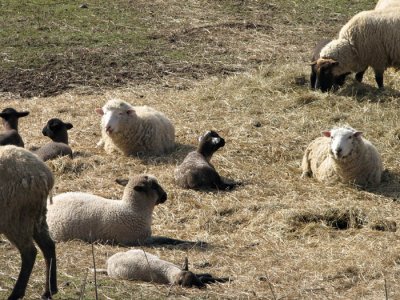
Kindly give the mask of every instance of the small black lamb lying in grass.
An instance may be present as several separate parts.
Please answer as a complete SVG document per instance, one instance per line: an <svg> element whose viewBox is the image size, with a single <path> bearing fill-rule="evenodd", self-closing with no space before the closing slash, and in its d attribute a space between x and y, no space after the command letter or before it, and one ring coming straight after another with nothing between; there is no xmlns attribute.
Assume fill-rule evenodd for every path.
<svg viewBox="0 0 400 300"><path fill-rule="evenodd" d="M24 147L24 143L18 131L18 119L25 116L29 115L29 111L18 112L12 108L6 108L0 113L5 131L5 133L0 134L0 146L9 145L13 145L21 147Z"/></svg>
<svg viewBox="0 0 400 300"><path fill-rule="evenodd" d="M197 150L189 153L184 160L182 164L175 169L175 179L177 184L181 187L189 189L216 189L225 190L234 188L239 183L235 182L227 182L223 180L210 162L212 155L220 148L224 147L226 141L214 131L209 131L199 138L199 145Z"/></svg>
<svg viewBox="0 0 400 300"><path fill-rule="evenodd" d="M74 127L71 123L65 123L59 119L53 118L48 121L42 132L44 136L48 136L53 141L46 144L34 152L37 155L44 161L54 159L58 157L68 155L72 159L73 157L72 150L68 144L68 130Z"/></svg>

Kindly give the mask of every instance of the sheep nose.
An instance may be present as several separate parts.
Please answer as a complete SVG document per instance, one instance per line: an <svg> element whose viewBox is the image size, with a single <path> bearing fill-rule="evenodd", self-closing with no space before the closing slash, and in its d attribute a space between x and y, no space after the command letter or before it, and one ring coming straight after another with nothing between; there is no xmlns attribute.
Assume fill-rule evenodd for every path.
<svg viewBox="0 0 400 300"><path fill-rule="evenodd" d="M167 199L167 195L165 192L161 194L158 201L158 205L160 203L164 203Z"/></svg>
<svg viewBox="0 0 400 300"><path fill-rule="evenodd" d="M343 151L341 150L343 149L339 148L336 150L337 154L339 154Z"/></svg>

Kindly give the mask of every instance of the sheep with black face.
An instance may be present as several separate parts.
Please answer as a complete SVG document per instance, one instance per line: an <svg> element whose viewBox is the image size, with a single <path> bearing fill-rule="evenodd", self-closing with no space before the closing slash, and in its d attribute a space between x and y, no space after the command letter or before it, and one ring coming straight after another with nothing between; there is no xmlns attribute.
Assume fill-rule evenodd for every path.
<svg viewBox="0 0 400 300"><path fill-rule="evenodd" d="M225 146L225 140L214 131L207 131L204 135L199 138L199 145L197 150L189 153L181 164L175 170L174 174L176 183L183 188L192 189L218 189L222 190L231 189L237 185L237 183L231 182L227 182L223 180L210 162L212 155L219 149Z"/></svg>
<svg viewBox="0 0 400 300"><path fill-rule="evenodd" d="M22 138L18 132L18 124L19 118L28 116L30 112L26 111L19 112L12 108L5 108L0 114L0 118L1 116L5 132L5 133L0 134L0 146L5 145L13 145L21 147L24 147L24 143Z"/></svg>

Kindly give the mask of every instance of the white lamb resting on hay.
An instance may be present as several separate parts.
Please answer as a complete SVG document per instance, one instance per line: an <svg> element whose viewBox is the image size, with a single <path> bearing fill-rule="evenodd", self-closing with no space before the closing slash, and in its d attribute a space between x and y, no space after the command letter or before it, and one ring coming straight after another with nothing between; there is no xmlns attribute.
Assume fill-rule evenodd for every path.
<svg viewBox="0 0 400 300"><path fill-rule="evenodd" d="M169 152L173 150L175 146L175 130L173 125L169 119L162 113L148 106L133 106L126 102L116 99L111 99L101 108L97 108L96 112L102 116L101 123L102 138L97 146L104 146L105 152L110 153L117 151L126 155L146 154L155 155L161 155Z"/></svg>
<svg viewBox="0 0 400 300"><path fill-rule="evenodd" d="M318 73L317 86L326 89L333 85L332 78L352 72L364 72L369 65L374 69L376 82L379 88L383 88L383 75L386 68L391 67L400 68L400 9L378 9L368 11L360 12L344 25L340 31L338 38L333 40L321 49L320 56L316 63Z"/></svg>
<svg viewBox="0 0 400 300"><path fill-rule="evenodd" d="M159 257L139 249L135 249L124 252L120 252L113 255L107 260L107 274L111 277L120 279L151 282L163 284L169 284L180 285L184 287L205 287L206 284L218 282L225 282L229 280L229 278L215 278L209 274L195 274L188 270L188 263L186 259L183 269L172 263L161 259ZM103 272L106 270L98 270L98 272Z"/></svg>
<svg viewBox="0 0 400 300"><path fill-rule="evenodd" d="M66 241L76 239L87 241L113 242L126 245L130 245L139 244L147 238L151 236L152 213L155 206L166 201L168 195L158 183L155 177L148 175L138 175L130 178L125 187L122 200L113 200L90 194L79 192L72 192L60 194L53 198L53 204L48 206L47 220L52 237L57 241Z"/></svg>
<svg viewBox="0 0 400 300"><path fill-rule="evenodd" d="M348 127L342 127L323 132L324 137L319 137L309 144L305 152L302 163L302 177L313 175L319 181L330 183L336 182L349 183L365 187L368 186L376 186L380 184L383 167L380 155L374 146L367 140L361 137L362 133Z"/></svg>

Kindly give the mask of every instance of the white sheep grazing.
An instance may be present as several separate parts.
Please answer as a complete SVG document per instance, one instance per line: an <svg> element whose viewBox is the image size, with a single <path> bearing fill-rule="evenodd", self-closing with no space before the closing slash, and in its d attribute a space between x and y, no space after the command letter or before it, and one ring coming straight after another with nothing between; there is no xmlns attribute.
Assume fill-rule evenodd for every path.
<svg viewBox="0 0 400 300"><path fill-rule="evenodd" d="M342 127L323 132L324 136L316 139L308 146L305 152L302 163L303 177L312 175L320 181L330 183L336 182L349 183L364 187L369 186L376 186L380 184L383 167L380 155L374 146L367 140L361 137L362 133L351 128L347 127Z"/></svg>
<svg viewBox="0 0 400 300"><path fill-rule="evenodd" d="M398 0L379 0L375 7L375 10L390 9L399 9L400 7L400 1Z"/></svg>
<svg viewBox="0 0 400 300"><path fill-rule="evenodd" d="M12 292L8 299L20 299L24 296L28 281L33 268L37 253L33 240L35 241L43 253L46 264L45 291L42 298L48 299L57 292L56 267L56 259L55 246L53 241L50 237L46 220L46 203L48 195L54 184L54 180L51 170L37 156L22 148L8 145L9 146L0 146L0 230L20 252L22 264L19 276Z"/></svg>
<svg viewBox="0 0 400 300"><path fill-rule="evenodd" d="M141 244L147 238L151 236L152 213L155 206L166 201L167 197L166 193L153 176L149 175L138 175L130 178L125 187L122 200L113 200L90 194L79 192L70 192L57 195L53 199L53 204L48 206L47 220L52 237L57 241L65 241L78 239L90 242L95 241L117 243L127 245Z"/></svg>
<svg viewBox="0 0 400 300"><path fill-rule="evenodd" d="M225 145L225 140L214 131L207 131L204 135L199 138L199 145L196 151L192 151L187 155L182 164L177 167L174 172L175 182L181 187L189 189L219 189L224 190L233 188L240 183L230 182L223 180L210 162L213 154Z"/></svg>
<svg viewBox="0 0 400 300"><path fill-rule="evenodd" d="M400 34L400 10L394 10L386 9L384 10L374 10L361 12L356 15L340 30L339 37L329 43L321 50L319 59L315 62L317 66L317 78L316 87L326 90L332 88L334 78L347 73L364 71L368 66L372 67L375 73L375 79L379 88L383 88L383 74L386 68L391 67L400 68Z"/></svg>
<svg viewBox="0 0 400 300"><path fill-rule="evenodd" d="M209 283L221 282L225 282L229 280L229 278L215 278L209 274L195 274L187 270L188 269L187 259L185 265L182 269L173 263L163 260L156 256L138 249L135 249L124 252L120 252L113 255L107 260L107 274L111 277L120 279L151 282L155 283L180 285L184 287L190 287L194 286L200 288Z"/></svg>
<svg viewBox="0 0 400 300"><path fill-rule="evenodd" d="M107 153L118 151L126 155L146 154L155 155L161 155L169 152L173 150L175 146L175 130L173 125L169 119L162 113L148 106L132 106L128 103L117 99L111 99L101 108L97 108L96 112L102 116L101 123L102 138L97 146L103 146Z"/></svg>

